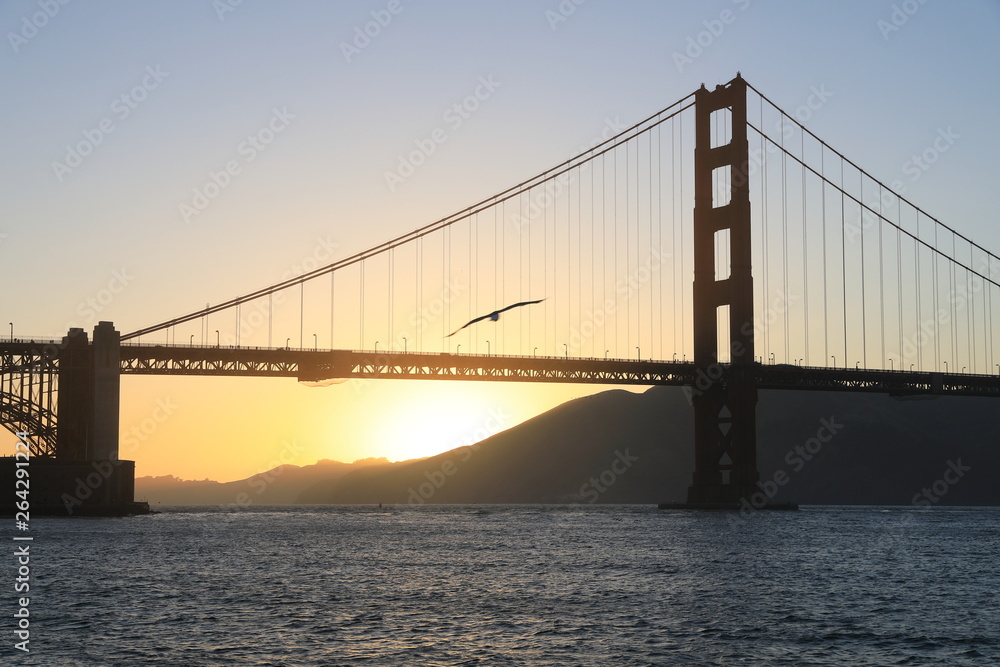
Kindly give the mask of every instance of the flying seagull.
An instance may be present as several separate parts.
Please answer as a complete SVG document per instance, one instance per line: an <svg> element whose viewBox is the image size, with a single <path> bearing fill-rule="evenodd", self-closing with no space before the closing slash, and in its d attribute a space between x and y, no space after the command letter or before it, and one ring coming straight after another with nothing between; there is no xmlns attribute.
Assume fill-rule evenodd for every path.
<svg viewBox="0 0 1000 667"><path fill-rule="evenodd" d="M445 337L451 337L463 329L477 322L485 320L491 320L495 322L499 319L500 313L519 307L534 304L541 303L544 299L539 300L525 301L516 303L495 311L489 314L473 319L447 336Z"/></svg>

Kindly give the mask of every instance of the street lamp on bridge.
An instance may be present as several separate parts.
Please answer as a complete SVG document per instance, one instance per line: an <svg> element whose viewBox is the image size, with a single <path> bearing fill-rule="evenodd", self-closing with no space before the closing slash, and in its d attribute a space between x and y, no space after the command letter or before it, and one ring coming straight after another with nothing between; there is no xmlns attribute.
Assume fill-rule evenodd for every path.
<svg viewBox="0 0 1000 667"><path fill-rule="evenodd" d="M537 356L537 345L533 350L533 356Z"/></svg>
<svg viewBox="0 0 1000 667"><path fill-rule="evenodd" d="M221 340L220 331L218 330L214 330L217 335L217 347L221 347Z"/></svg>
<svg viewBox="0 0 1000 667"><path fill-rule="evenodd" d="M378 342L376 339L375 344L374 351L377 353Z"/></svg>
<svg viewBox="0 0 1000 667"><path fill-rule="evenodd" d="M314 351L319 349L318 348L318 337L316 333L313 334L314 338Z"/></svg>
<svg viewBox="0 0 1000 667"><path fill-rule="evenodd" d="M637 355L637 361L641 361L641 354L640 347L638 346L636 347Z"/></svg>
<svg viewBox="0 0 1000 667"><path fill-rule="evenodd" d="M9 323L10 329L10 339L12 343L14 339L13 327L13 323L11 322Z"/></svg>
<svg viewBox="0 0 1000 667"><path fill-rule="evenodd" d="M775 354L776 353L772 352L769 354L769 358L772 364L776 363L775 362Z"/></svg>
<svg viewBox="0 0 1000 667"><path fill-rule="evenodd" d="M191 334L189 340L189 345L192 346L193 346L193 340L194 334Z"/></svg>
<svg viewBox="0 0 1000 667"><path fill-rule="evenodd" d="M832 363L832 365L835 369L836 367L836 362L835 355L831 355Z"/></svg>
<svg viewBox="0 0 1000 667"><path fill-rule="evenodd" d="M890 366L890 371L893 371L893 359L891 358L889 358Z"/></svg>
<svg viewBox="0 0 1000 667"><path fill-rule="evenodd" d="M943 361L943 363L945 367L945 371L947 374L948 370L948 363L947 361Z"/></svg>
<svg viewBox="0 0 1000 667"><path fill-rule="evenodd" d="M406 353L407 349L407 337L403 336L402 339L404 343L404 353Z"/></svg>
<svg viewBox="0 0 1000 667"><path fill-rule="evenodd" d="M568 357L568 344L564 343L564 354L567 359Z"/></svg>
<svg viewBox="0 0 1000 667"><path fill-rule="evenodd" d="M490 345L490 340L487 339L486 341L487 347L487 356L490 356L491 352Z"/></svg>
<svg viewBox="0 0 1000 667"><path fill-rule="evenodd" d="M290 349L290 337L289 337L287 338L286 339L286 349Z"/></svg>

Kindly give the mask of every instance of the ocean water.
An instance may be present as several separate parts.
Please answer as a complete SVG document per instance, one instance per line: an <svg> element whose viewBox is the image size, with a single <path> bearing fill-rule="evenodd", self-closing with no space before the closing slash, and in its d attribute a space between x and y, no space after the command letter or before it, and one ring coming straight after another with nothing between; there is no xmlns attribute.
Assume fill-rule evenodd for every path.
<svg viewBox="0 0 1000 667"><path fill-rule="evenodd" d="M229 512L216 508L167 508L159 515L118 519L33 519L31 526L30 654L13 649L15 558L6 556L4 664L46 665L1000 665L1000 510L993 508L937 508L807 507L798 512L761 512L742 518L734 513L662 511L642 506L424 506L418 507L264 507Z"/></svg>

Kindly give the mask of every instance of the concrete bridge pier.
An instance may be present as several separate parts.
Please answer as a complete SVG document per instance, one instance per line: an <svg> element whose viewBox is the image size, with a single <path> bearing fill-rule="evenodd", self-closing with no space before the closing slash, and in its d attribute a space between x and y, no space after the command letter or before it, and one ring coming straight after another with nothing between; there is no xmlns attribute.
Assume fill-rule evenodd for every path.
<svg viewBox="0 0 1000 667"><path fill-rule="evenodd" d="M59 358L58 426L56 458L84 460L118 460L120 392L120 335L111 322L101 322L95 327L93 343L89 343L86 332L79 328L72 328L64 338Z"/></svg>
<svg viewBox="0 0 1000 667"><path fill-rule="evenodd" d="M94 329L92 343L83 329L72 328L63 339L59 352L57 410L58 426L54 456L32 457L29 462L30 478L30 512L37 514L80 515L116 515L149 513L148 504L134 502L134 461L121 461L118 457L120 390L120 335L111 322L100 322ZM0 477L10 479L9 488L14 488L16 461L11 458L0 461ZM2 505L12 514L13 506Z"/></svg>

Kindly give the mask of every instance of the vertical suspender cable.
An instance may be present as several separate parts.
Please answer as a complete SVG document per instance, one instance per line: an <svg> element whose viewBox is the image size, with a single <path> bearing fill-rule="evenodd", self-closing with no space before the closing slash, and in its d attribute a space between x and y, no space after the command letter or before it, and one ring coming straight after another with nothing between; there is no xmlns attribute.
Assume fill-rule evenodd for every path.
<svg viewBox="0 0 1000 667"><path fill-rule="evenodd" d="M781 198L782 216L782 234L783 258L782 262L783 278L783 287L784 297L788 299L788 247L787 194L787 154L784 148L784 131L785 115L779 115L781 126L782 176ZM784 355L785 363L789 363L790 335L790 312L784 313Z"/></svg>
<svg viewBox="0 0 1000 667"><path fill-rule="evenodd" d="M884 262L883 239L882 186L879 182L878 243L879 288L880 335L882 358L882 369L886 365L885 344L885 330L884 283L884 272L883 268Z"/></svg>
<svg viewBox="0 0 1000 667"><path fill-rule="evenodd" d="M823 366L830 360L829 351L829 332L828 303L829 299L827 266L828 262L827 251L827 227L826 218L827 214L826 197L827 184L825 176L825 145L821 143L821 201L822 213L821 217L822 225L822 250L823 274L824 344Z"/></svg>
<svg viewBox="0 0 1000 667"><path fill-rule="evenodd" d="M802 173L802 262L804 289L804 363L808 366L809 346L809 304L808 300L809 292L808 270L807 235L808 228L807 221L807 180L806 175L804 142L805 132L800 130L800 151L802 163L800 168Z"/></svg>
<svg viewBox="0 0 1000 667"><path fill-rule="evenodd" d="M767 175L768 163L765 137L761 132L762 192L761 220L762 232L763 273L762 312L762 320L764 336L764 348L762 352L762 362L770 354L770 337L769 318L770 306L769 277L770 273L768 249L769 245L767 220L769 212L768 203L769 184ZM763 97L760 101L760 128L764 129L763 114Z"/></svg>
<svg viewBox="0 0 1000 667"><path fill-rule="evenodd" d="M906 354L903 350L903 238L900 234L900 229L903 225L903 205L900 201L896 210L896 240L896 300L899 306L896 310L896 321L899 331L899 367L905 369L906 367Z"/></svg>
<svg viewBox="0 0 1000 667"><path fill-rule="evenodd" d="M934 335L935 343L935 370L940 371L941 366L940 335L940 320L938 308L939 300L939 289L938 276L939 254L936 252L931 255L934 262L933 269L933 317L935 333ZM934 250L938 251L938 226L933 224L934 236Z"/></svg>
<svg viewBox="0 0 1000 667"><path fill-rule="evenodd" d="M846 260L846 205L844 165L844 161L841 157L840 167L841 219L842 241L842 278L841 282L843 290L842 299L844 313L843 317L844 331L844 361L846 369L849 362L848 355L848 335L847 312Z"/></svg>
<svg viewBox="0 0 1000 667"><path fill-rule="evenodd" d="M867 344L866 326L865 289L865 269L864 246L864 221L865 217L863 208L859 210L860 218L861 254L861 295L862 317L863 365L867 368L866 344ZM860 193L858 198L860 202L864 202L863 188L864 182L864 174L859 171Z"/></svg>
<svg viewBox="0 0 1000 667"><path fill-rule="evenodd" d="M684 229L683 207L684 197L684 180L683 123L683 113L679 118L679 130L678 134L679 146L678 156L679 162L679 187L680 193L679 204L680 208L679 221L679 246L678 253L680 257L680 280L678 286L678 290L680 294L680 314L681 346L682 360L686 351L686 332L685 301L684 297L685 289L680 284L685 280L685 268Z"/></svg>
<svg viewBox="0 0 1000 667"><path fill-rule="evenodd" d="M916 239L914 242L914 253L915 259L914 264L915 270L914 275L916 287L916 329L914 341L917 351L917 364L920 369L924 370L922 359L923 351L923 337L921 334L923 330L922 313L921 286L923 276L920 270L920 245ZM919 223L919 210L916 213L916 236L919 241L920 238ZM900 211L902 211L902 202L900 202Z"/></svg>

